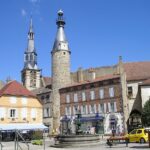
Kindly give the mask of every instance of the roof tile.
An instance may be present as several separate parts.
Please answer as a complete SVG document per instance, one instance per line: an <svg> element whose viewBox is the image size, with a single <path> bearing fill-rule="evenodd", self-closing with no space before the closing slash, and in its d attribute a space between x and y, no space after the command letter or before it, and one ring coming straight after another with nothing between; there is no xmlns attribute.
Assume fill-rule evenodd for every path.
<svg viewBox="0 0 150 150"><path fill-rule="evenodd" d="M0 91L0 96L7 95L19 96L32 97L36 97L34 94L24 87L22 86L24 85L22 85L18 82L14 80L15 81L12 81L5 85Z"/></svg>

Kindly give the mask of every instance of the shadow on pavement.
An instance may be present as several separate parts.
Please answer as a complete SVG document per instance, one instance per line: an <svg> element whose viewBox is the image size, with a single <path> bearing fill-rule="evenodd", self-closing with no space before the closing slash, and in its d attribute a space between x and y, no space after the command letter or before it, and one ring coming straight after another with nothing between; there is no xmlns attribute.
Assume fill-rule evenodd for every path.
<svg viewBox="0 0 150 150"><path fill-rule="evenodd" d="M133 146L129 148L141 149L149 149L149 146L147 145L143 145L139 146Z"/></svg>

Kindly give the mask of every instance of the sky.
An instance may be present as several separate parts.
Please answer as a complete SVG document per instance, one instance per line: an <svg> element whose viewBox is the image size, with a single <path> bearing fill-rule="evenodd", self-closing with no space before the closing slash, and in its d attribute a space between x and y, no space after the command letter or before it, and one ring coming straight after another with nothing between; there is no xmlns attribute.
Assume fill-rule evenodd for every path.
<svg viewBox="0 0 150 150"><path fill-rule="evenodd" d="M71 52L71 71L74 72L80 67L84 69L103 66L110 66L118 63L119 56L122 56L124 62L150 61L150 0L0 0L0 76L0 80L4 81L8 78L15 80L21 81L21 71L24 65L24 53L27 46L27 36L29 28L30 17L32 16L35 35L35 45L38 56L38 67L42 69L42 76L51 76L51 52L56 34L57 29L56 22L58 9L63 9L66 23L65 27L65 31Z"/></svg>

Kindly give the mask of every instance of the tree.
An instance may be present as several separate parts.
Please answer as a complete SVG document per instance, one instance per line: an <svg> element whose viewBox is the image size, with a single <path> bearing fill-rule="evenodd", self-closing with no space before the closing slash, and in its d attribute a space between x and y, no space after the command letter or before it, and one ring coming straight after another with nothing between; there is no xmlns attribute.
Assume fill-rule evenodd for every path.
<svg viewBox="0 0 150 150"><path fill-rule="evenodd" d="M142 122L144 126L150 126L150 98L144 105L142 112Z"/></svg>

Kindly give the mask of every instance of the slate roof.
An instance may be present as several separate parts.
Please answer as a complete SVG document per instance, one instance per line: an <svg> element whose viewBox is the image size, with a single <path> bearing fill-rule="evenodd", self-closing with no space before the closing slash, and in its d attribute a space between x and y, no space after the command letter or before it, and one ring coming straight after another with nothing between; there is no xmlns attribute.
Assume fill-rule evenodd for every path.
<svg viewBox="0 0 150 150"><path fill-rule="evenodd" d="M11 81L4 86L0 91L0 96L8 95L19 96L32 97L36 97L36 95L35 95L27 89L21 84L18 82L14 80L15 81Z"/></svg>

